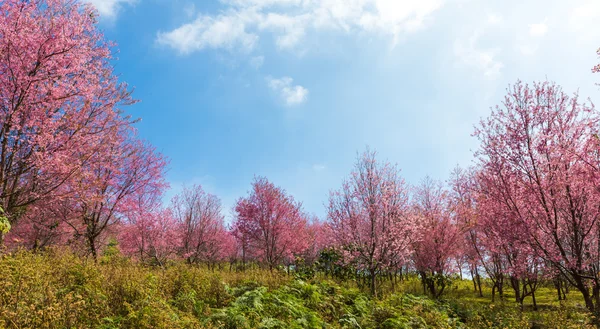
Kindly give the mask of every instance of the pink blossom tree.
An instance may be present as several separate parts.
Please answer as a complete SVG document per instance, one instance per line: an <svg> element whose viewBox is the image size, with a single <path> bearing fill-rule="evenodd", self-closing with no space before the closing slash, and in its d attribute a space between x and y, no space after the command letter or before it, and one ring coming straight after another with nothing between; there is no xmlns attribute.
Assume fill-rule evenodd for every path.
<svg viewBox="0 0 600 329"><path fill-rule="evenodd" d="M507 276L515 294L515 299L522 309L525 296L532 296L534 309L537 309L535 294L542 268L543 262L537 252L529 242L528 232L529 228L525 226L525 222L518 220L518 210L510 200L510 196L517 193L505 193L509 189L519 185L515 182L509 182L510 178L495 175L482 171L477 174L479 186L478 204L479 214L479 224L486 233L486 248L498 254L504 262L503 275Z"/></svg>
<svg viewBox="0 0 600 329"><path fill-rule="evenodd" d="M236 260L241 260L242 270L245 270L247 263L253 259L250 248L250 238L249 234L245 231L237 227L234 222L234 224L230 231L235 240L237 251L236 256Z"/></svg>
<svg viewBox="0 0 600 329"><path fill-rule="evenodd" d="M66 211L62 219L73 229L76 238L80 239L88 252L95 260L102 240L106 237L106 233L126 214L139 208L139 199L156 199L164 190L167 186L164 180L164 172L166 161L152 146L131 136L124 136L121 142L107 145L102 152L97 154L95 161L89 161L82 165L81 174L71 179L68 186L70 190L69 197L64 199L63 207L72 211Z"/></svg>
<svg viewBox="0 0 600 329"><path fill-rule="evenodd" d="M481 276L479 272L481 266L492 284L492 300L493 302L497 291L501 299L504 297L504 286L508 264L500 249L497 245L498 239L492 227L488 226L482 218L486 214L486 210L482 207L481 198L486 194L481 193L481 182L477 179L478 171L474 168L465 171L457 167L452 173L450 182L452 186L451 201L457 221L465 228L463 252L470 263L471 274L474 280L475 290L479 290L480 297L482 296L481 283Z"/></svg>
<svg viewBox="0 0 600 329"><path fill-rule="evenodd" d="M204 257L210 269L214 270L217 266L221 266L222 262L230 261L235 254L236 246L235 240L231 232L221 222L216 227L214 231L213 236L210 242L207 246Z"/></svg>
<svg viewBox="0 0 600 329"><path fill-rule="evenodd" d="M481 285L481 276L479 272L481 263L479 254L482 254L482 247L480 234L477 224L476 191L474 183L474 169L465 170L457 166L452 172L449 182L451 189L449 194L450 202L456 221L463 229L463 239L461 251L462 259L467 263L474 286L474 290L479 292L479 296L483 296Z"/></svg>
<svg viewBox="0 0 600 329"><path fill-rule="evenodd" d="M62 202L55 202L46 198L31 205L26 213L22 215L19 221L15 224L7 235L5 243L7 247L12 248L23 247L34 251L54 245L68 245L73 237L73 231L68 224L61 220L65 211L71 213L71 211L62 207Z"/></svg>
<svg viewBox="0 0 600 329"><path fill-rule="evenodd" d="M377 295L377 276L398 261L405 263L409 260L411 253L411 244L416 232L416 226L408 208L408 190L396 167L386 162L380 163L376 161L376 153L367 150L358 158L353 171L348 179L344 181L341 189L330 193L328 212L328 226L335 244L343 254L345 261L355 264L359 270L367 272L370 277L370 290L373 295Z"/></svg>
<svg viewBox="0 0 600 329"><path fill-rule="evenodd" d="M510 88L502 106L494 108L488 119L482 121L475 133L482 145L476 154L481 170L494 179L489 181L487 189L495 191L495 195L502 195L502 206L495 211L502 214L508 229L521 233L523 240L545 260L559 271L567 281L581 292L588 309L593 312L600 312L600 302L599 221L600 217L597 167L593 164L598 163L597 147L590 146L596 143L600 118L594 107L580 102L577 95L570 97L556 85L548 82L536 83L530 87L519 82Z"/></svg>
<svg viewBox="0 0 600 329"><path fill-rule="evenodd" d="M307 234L309 243L307 248L303 255L304 262L307 264L314 264L318 259L322 250L330 246L329 235L327 231L325 226L326 224L317 217L313 216L311 220L308 224L307 230Z"/></svg>
<svg viewBox="0 0 600 329"><path fill-rule="evenodd" d="M200 185L195 185L190 188L185 188L171 200L171 207L174 217L177 222L181 237L180 254L190 263L205 262L210 265L216 258L215 253L219 253L222 236L225 230L224 223L224 218L221 212L221 201L215 196L204 191Z"/></svg>
<svg viewBox="0 0 600 329"><path fill-rule="evenodd" d="M282 189L262 177L256 177L252 184L252 188L247 197L241 198L236 202L235 209L236 217L232 226L237 236L242 238L253 256L271 270L277 266L294 259L296 255L303 253L308 247L307 224L306 219L301 209L301 204L297 202Z"/></svg>
<svg viewBox="0 0 600 329"><path fill-rule="evenodd" d="M119 245L122 252L127 255L138 259L143 262L148 262L163 266L171 258L175 257L181 242L180 231L170 209L161 207L160 201L154 194L148 198L141 196L138 200L137 204L124 214L123 219L118 228Z"/></svg>
<svg viewBox="0 0 600 329"><path fill-rule="evenodd" d="M444 291L448 283L448 276L455 268L452 261L458 257L462 239L462 232L451 211L448 193L439 182L427 177L416 188L412 199L414 216L419 223L420 228L419 233L421 238L413 243L414 252L413 257L414 266L421 277L424 288L435 298L439 297Z"/></svg>
<svg viewBox="0 0 600 329"><path fill-rule="evenodd" d="M133 103L126 85L118 83L117 76L112 73L110 44L97 29L94 10L91 6L65 0L12 0L0 2L0 202L12 225L37 201L47 197L59 199L70 190L60 188L81 170L80 163L95 154L105 134L130 123L127 118L122 117L118 106Z"/></svg>

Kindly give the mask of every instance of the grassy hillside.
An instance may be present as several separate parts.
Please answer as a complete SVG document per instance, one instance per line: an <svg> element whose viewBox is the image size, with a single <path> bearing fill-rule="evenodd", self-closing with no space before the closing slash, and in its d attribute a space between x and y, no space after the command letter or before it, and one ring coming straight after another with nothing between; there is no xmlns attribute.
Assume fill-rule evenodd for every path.
<svg viewBox="0 0 600 329"><path fill-rule="evenodd" d="M526 307L522 313L508 294L503 302L490 303L491 290L487 286L483 297L476 297L470 281L456 280L441 300L435 301L423 295L418 278L406 278L393 291L389 286L381 299L373 300L365 293L360 291L352 281L337 282L318 276L301 279L279 271L272 272L256 269L241 272L229 271L228 265L215 271L178 263L163 268L142 266L116 254L105 256L97 263L75 256L67 251L56 250L38 254L24 252L0 256L0 328L265 328L587 328L590 320L576 292L570 293L566 302L558 303L553 287L541 287L538 293L539 312Z"/></svg>

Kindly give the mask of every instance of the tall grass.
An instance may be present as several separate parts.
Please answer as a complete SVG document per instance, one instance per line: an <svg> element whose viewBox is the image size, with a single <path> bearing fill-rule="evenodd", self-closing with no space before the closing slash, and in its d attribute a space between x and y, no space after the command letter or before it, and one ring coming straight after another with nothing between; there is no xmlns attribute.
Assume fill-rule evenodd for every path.
<svg viewBox="0 0 600 329"><path fill-rule="evenodd" d="M67 250L55 249L38 254L23 252L0 256L0 328L263 328L541 328L589 328L589 318L574 293L563 303L554 302L552 288L541 288L539 300L542 309L537 312L527 309L523 313L509 297L493 305L487 297L477 297L468 281L456 281L443 300L435 301L420 295L423 291L417 278L409 277L395 287L387 287L383 298L374 301L351 281L335 282L318 275L311 279L300 280L283 272L252 269L242 272L230 271L228 267L215 270L175 262L163 268L146 266L122 257L117 253L103 256L98 263L77 256Z"/></svg>

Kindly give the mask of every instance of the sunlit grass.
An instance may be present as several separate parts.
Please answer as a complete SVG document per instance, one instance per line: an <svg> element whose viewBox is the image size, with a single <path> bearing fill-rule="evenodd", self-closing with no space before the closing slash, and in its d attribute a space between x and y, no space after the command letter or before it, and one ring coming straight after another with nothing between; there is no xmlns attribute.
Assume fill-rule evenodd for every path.
<svg viewBox="0 0 600 329"><path fill-rule="evenodd" d="M541 287L537 294L539 311L532 311L530 298L525 301L526 308L521 312L508 286L504 299L491 304L491 286L486 282L483 287L483 298L474 291L470 280L455 280L440 300L434 300L424 295L418 277L410 275L393 287L389 281L381 280L381 298L374 300L353 280L333 280L322 275L300 279L281 271L263 270L255 266L242 271L236 271L225 264L214 270L181 262L174 262L163 268L146 266L117 255L102 257L98 263L76 256L66 250L53 250L40 254L25 252L0 257L0 328L278 328L586 328L590 319L582 305L582 300L575 291L570 292L566 301L558 302L553 287Z"/></svg>

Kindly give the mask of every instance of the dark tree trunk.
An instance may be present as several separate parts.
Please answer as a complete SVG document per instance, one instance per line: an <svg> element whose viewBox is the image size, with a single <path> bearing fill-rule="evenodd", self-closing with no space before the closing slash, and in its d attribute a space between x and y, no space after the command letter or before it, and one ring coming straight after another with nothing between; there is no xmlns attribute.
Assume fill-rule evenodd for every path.
<svg viewBox="0 0 600 329"><path fill-rule="evenodd" d="M95 262L97 262L97 248L95 239L92 237L88 237L88 244L89 250L91 254L94 261Z"/></svg>
<svg viewBox="0 0 600 329"><path fill-rule="evenodd" d="M479 274L477 267L476 266L474 270L475 274L475 279L477 284L476 291L478 287L479 293L479 297L483 297L482 289L481 284L481 277Z"/></svg>
<svg viewBox="0 0 600 329"><path fill-rule="evenodd" d="M375 298L377 298L376 275L376 271L375 269L371 269L370 272L370 289L371 295Z"/></svg>
<svg viewBox="0 0 600 329"><path fill-rule="evenodd" d="M556 278L554 281L555 288L557 289L558 299L560 302L562 299L562 291L561 282L560 278Z"/></svg>

